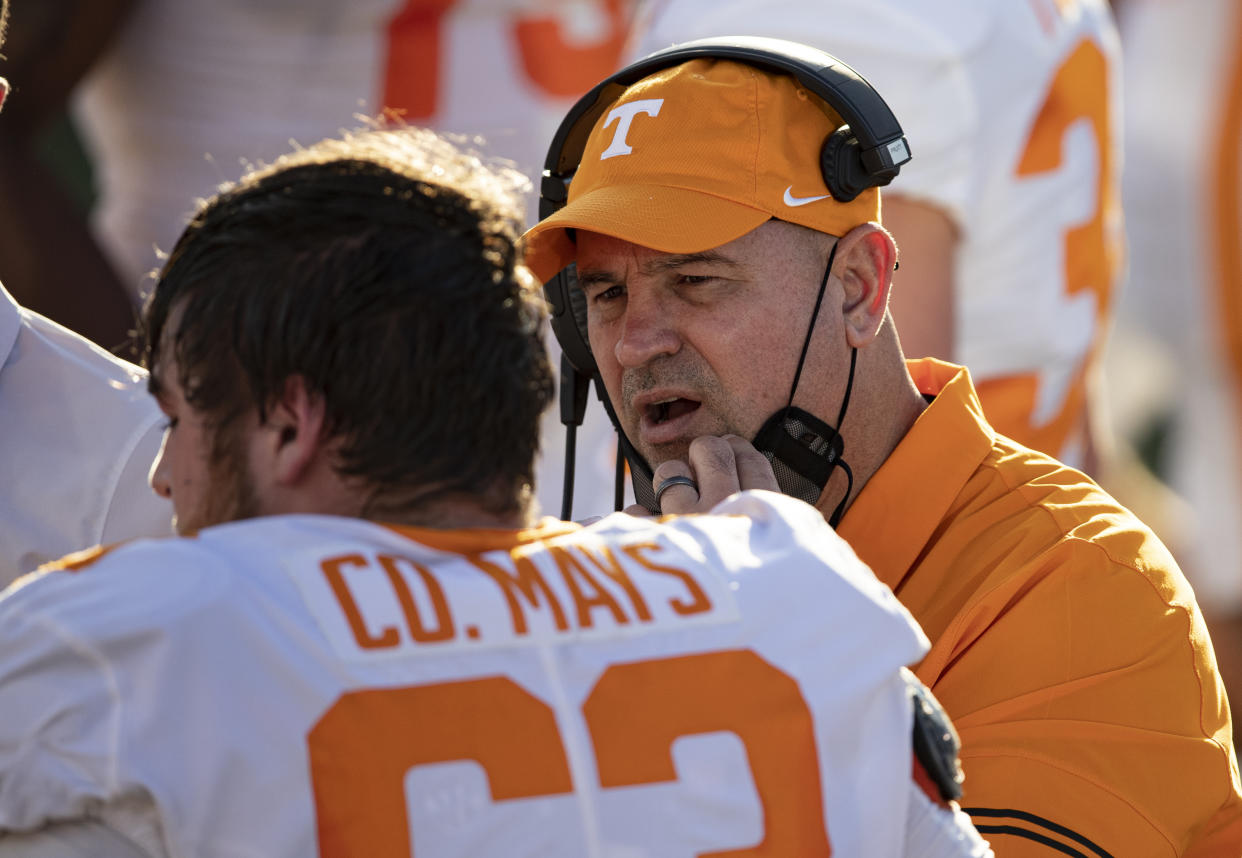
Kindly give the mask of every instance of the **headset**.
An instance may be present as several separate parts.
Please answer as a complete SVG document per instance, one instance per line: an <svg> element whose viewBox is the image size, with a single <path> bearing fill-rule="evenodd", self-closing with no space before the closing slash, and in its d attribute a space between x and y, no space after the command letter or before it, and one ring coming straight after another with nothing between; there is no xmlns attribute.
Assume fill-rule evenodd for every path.
<svg viewBox="0 0 1242 858"><path fill-rule="evenodd" d="M568 187L580 163L590 133L600 116L633 84L657 72L697 58L728 59L792 77L839 114L844 124L829 135L820 150L819 167L828 190L837 201L849 202L865 189L888 185L911 156L901 126L881 96L853 69L828 53L790 41L759 37L733 37L696 40L669 47L636 61L598 84L571 108L555 133L545 161L540 188L539 213L541 221L567 204ZM619 436L616 508L621 509L623 458L629 462L636 501L656 513L660 510L651 484L652 469L627 439L606 393L587 338L585 297L577 285L576 267L572 263L544 284L552 329L562 349L560 396L561 419L567 430L565 484L562 518L569 520L572 510L575 428L582 423L591 380ZM819 492L810 485L791 493L814 502Z"/></svg>

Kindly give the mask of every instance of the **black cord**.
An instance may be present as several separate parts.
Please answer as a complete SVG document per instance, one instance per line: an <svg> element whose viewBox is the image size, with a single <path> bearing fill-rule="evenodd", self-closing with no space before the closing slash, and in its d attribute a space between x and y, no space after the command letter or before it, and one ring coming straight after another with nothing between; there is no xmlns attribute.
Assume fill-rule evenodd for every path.
<svg viewBox="0 0 1242 858"><path fill-rule="evenodd" d="M857 357L857 347L852 347L850 367L847 379L847 386L842 399L842 403L840 407L835 429L836 433L840 436L843 421L850 398L854 381Z"/></svg>
<svg viewBox="0 0 1242 858"><path fill-rule="evenodd" d="M621 444L618 438L614 487L614 509L620 512L623 508L625 496L625 485L626 463Z"/></svg>
<svg viewBox="0 0 1242 858"><path fill-rule="evenodd" d="M811 316L792 384L786 408L791 406L809 348L814 329L830 275L833 263L839 242L833 245L819 288L813 312Z"/></svg>
<svg viewBox="0 0 1242 858"><path fill-rule="evenodd" d="M563 492L561 515L561 520L566 521L571 520L574 489L574 480L576 445L576 425L572 423L565 424L566 434L564 465Z"/></svg>
<svg viewBox="0 0 1242 858"><path fill-rule="evenodd" d="M839 459L837 464L845 473L847 477L847 491L838 504L828 522L833 529L836 529L843 515L845 506L849 498L852 491L853 482L852 471L843 459Z"/></svg>

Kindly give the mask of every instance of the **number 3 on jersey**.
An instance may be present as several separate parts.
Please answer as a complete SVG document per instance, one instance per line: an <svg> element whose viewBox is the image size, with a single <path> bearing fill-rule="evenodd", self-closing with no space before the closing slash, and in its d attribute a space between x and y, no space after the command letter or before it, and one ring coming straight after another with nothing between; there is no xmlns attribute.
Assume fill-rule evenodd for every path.
<svg viewBox="0 0 1242 858"><path fill-rule="evenodd" d="M487 774L492 801L569 794L574 788L565 746L552 708L506 676L477 679L344 693L307 736L322 858L357 856L406 858L412 854L404 784L407 771L419 765L473 759ZM720 731L736 734L745 748L765 828L761 842L726 851L699 853L704 858L742 858L761 855L829 856L831 852L824 820L821 780L811 714L795 681L750 650L733 650L614 665L605 670L581 708L592 743L600 787L605 789L666 783L677 780L670 746L680 737Z"/></svg>
<svg viewBox="0 0 1242 858"><path fill-rule="evenodd" d="M1092 40L1079 41L1057 70L1015 170L1019 178L1031 178L1052 172L1062 166L1062 142L1069 128L1082 120L1090 124L1095 144L1098 169L1092 215L1087 222L1067 230L1064 239L1064 292L1070 298L1088 289L1096 295L1096 321L1090 342L1083 343L1080 366L1054 415L1039 421L1033 419L1039 384L1047 383L1034 374L983 381L978 388L993 426L1003 434L1023 439L1024 444L1056 455L1065 453L1067 442L1082 430L1089 368L1100 348L1105 326L1097 320L1108 318L1122 251L1117 229L1120 202L1113 160L1113 138L1109 110L1108 59Z"/></svg>

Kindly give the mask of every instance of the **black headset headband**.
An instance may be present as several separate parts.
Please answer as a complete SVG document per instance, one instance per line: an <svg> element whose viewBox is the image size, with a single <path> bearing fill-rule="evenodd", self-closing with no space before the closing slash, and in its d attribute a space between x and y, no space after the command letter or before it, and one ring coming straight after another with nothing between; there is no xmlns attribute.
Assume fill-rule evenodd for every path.
<svg viewBox="0 0 1242 858"><path fill-rule="evenodd" d="M825 140L819 165L828 189L837 200L850 201L866 188L887 185L911 156L899 123L880 95L852 68L826 52L790 41L757 37L734 37L686 42L652 54L632 64L598 84L572 107L554 135L545 163L540 190L539 216L543 220L567 203L569 183L577 169L596 121L627 87L659 71L702 57L733 60L773 72L789 74L839 114L845 124ZM550 303L552 328L569 363L584 376L596 375L597 368L586 337L585 308L573 271L568 267L545 283L545 293Z"/></svg>

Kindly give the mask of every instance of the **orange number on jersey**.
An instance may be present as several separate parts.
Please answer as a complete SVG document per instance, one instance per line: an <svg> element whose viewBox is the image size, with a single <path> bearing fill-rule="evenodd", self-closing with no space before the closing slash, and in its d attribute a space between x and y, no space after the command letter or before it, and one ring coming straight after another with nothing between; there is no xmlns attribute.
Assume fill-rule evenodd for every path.
<svg viewBox="0 0 1242 858"><path fill-rule="evenodd" d="M629 23L627 0L599 0L597 12L607 24L598 39L581 43L567 39L559 19L548 15L521 17L516 4L509 28L527 78L540 91L552 97L567 98L580 96L619 67ZM410 120L424 120L436 115L439 105L440 75L444 66L441 54L441 36L445 18L457 0L408 0L388 25L383 101L385 109L397 111Z"/></svg>
<svg viewBox="0 0 1242 858"><path fill-rule="evenodd" d="M1112 229L1119 216L1120 199L1114 172L1107 58L1094 42L1087 39L1078 44L1057 72L1028 139L1016 172L1019 177L1031 177L1058 169L1062 162L1062 141L1071 125L1086 119L1094 131L1098 169L1093 217L1085 224L1068 230L1065 237L1065 290L1071 296L1088 289L1096 294L1098 319L1108 316L1122 248ZM1087 370L1100 346L1100 327L1059 412L1048 424L1035 427L1031 418L1037 394L1038 381L1033 375L980 383L979 392L993 426L1003 434L1022 439L1024 444L1057 455L1082 424L1086 398Z"/></svg>
<svg viewBox="0 0 1242 858"><path fill-rule="evenodd" d="M407 770L419 765L457 760L476 760L487 773L493 800L560 795L573 791L568 762L552 709L507 678L493 677L459 682L347 692L325 714L307 736L321 856L329 858L364 855L378 858L411 856L404 782ZM710 853L711 858L739 858L756 855L830 856L811 715L795 681L751 651L738 650L615 665L606 670L582 707L596 755L602 788L664 783L676 780L670 749L676 737L729 730L742 739L763 811L765 837L757 847Z"/></svg>
<svg viewBox="0 0 1242 858"><path fill-rule="evenodd" d="M584 44L576 44L566 40L561 23L555 17L518 19L514 28L522 63L527 75L543 92L556 97L577 98L618 69L625 44L628 24L627 4L620 0L604 0L600 13L607 18L607 28L602 39Z"/></svg>
<svg viewBox="0 0 1242 858"><path fill-rule="evenodd" d="M570 773L552 710L506 677L422 686L354 691L343 695L318 722L307 737L317 816L317 828L321 858L411 856L403 781L407 770L417 765L467 759L478 761L487 772L494 800L566 793L573 789Z"/></svg>
<svg viewBox="0 0 1242 858"><path fill-rule="evenodd" d="M383 99L383 108L396 110L409 120L425 119L435 114L438 100L440 57L440 31L443 17L456 0L407 0L406 4L389 23Z"/></svg>
<svg viewBox="0 0 1242 858"><path fill-rule="evenodd" d="M1066 232L1066 289L1072 295L1086 289L1095 290L1100 307L1107 307L1110 299L1114 274L1117 269L1119 249L1108 237L1107 224L1116 214L1118 192L1113 181L1110 117L1108 111L1108 73L1107 58L1093 41L1085 40L1078 45L1058 70L1047 98L1035 123L1017 170L1019 176L1027 177L1054 170L1061 166L1063 137L1071 125L1080 120L1088 119L1094 131L1098 164L1095 211L1090 222Z"/></svg>
<svg viewBox="0 0 1242 858"><path fill-rule="evenodd" d="M601 787L615 787L676 781L670 746L677 737L725 730L736 734L744 744L765 820L764 840L754 848L710 853L711 858L742 858L761 855L826 856L831 854L822 811L822 795L811 715L795 681L750 651L729 651L613 666L606 670L583 707L594 745Z"/></svg>

